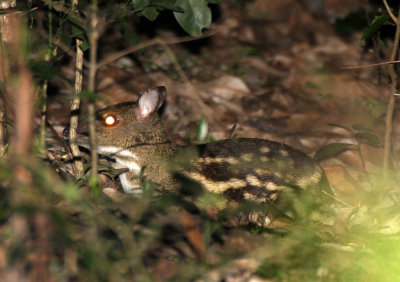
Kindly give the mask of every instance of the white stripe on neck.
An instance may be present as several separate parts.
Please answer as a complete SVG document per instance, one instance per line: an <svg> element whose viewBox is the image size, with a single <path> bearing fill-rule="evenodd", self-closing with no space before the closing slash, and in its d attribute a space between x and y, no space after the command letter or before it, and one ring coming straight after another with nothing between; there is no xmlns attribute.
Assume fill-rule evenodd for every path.
<svg viewBox="0 0 400 282"><path fill-rule="evenodd" d="M98 150L100 154L112 154L112 157L119 156L128 157L133 159L137 159L136 155L130 151L125 149L123 149L113 146L98 146Z"/></svg>
<svg viewBox="0 0 400 282"><path fill-rule="evenodd" d="M141 166L140 166L135 162L131 160L127 161L128 160L117 158L119 157L114 156L116 162L122 167L127 168L131 171L135 172L138 176L141 170Z"/></svg>
<svg viewBox="0 0 400 282"><path fill-rule="evenodd" d="M100 154L108 155L113 158L115 159L115 160L120 166L121 167L129 169L130 171L134 171L135 173L139 174L141 169L141 166L137 164L134 160L138 159L136 155L130 151L125 149L121 149L117 147L111 146L98 146L98 150ZM130 159L128 160L127 160L123 158L118 158L121 157L125 157Z"/></svg>

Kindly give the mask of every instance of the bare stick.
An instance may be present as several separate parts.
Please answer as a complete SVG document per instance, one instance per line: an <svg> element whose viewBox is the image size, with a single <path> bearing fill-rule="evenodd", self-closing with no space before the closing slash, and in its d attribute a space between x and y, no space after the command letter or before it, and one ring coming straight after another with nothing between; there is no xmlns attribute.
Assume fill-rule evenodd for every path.
<svg viewBox="0 0 400 282"><path fill-rule="evenodd" d="M89 84L88 89L91 93L95 93L95 84L97 65L96 67L97 53L97 43L99 35L98 25L97 10L97 4L96 0L92 0L92 8L90 20L90 25L91 29L89 37L90 45L90 56L89 79ZM88 111L89 133L90 144L91 150L91 176L93 182L97 177L98 167L97 144L96 139L95 116L95 106L93 98L91 98L88 105Z"/></svg>
<svg viewBox="0 0 400 282"><path fill-rule="evenodd" d="M384 5L389 15L393 21L396 25L398 24L398 20L391 10L389 5L388 4L386 0L383 0Z"/></svg>
<svg viewBox="0 0 400 282"><path fill-rule="evenodd" d="M370 64L362 66L351 66L340 68L344 70L360 69L364 68L380 66L385 65L395 64L400 63L400 60L396 60L392 61L378 63Z"/></svg>
<svg viewBox="0 0 400 282"><path fill-rule="evenodd" d="M0 15L0 70L0 80L3 86L1 90L0 105L0 156L3 156L7 149L8 145L8 135L6 123L7 117L5 103L6 88L5 86L8 80L10 73L10 58L8 53L6 49L8 45L12 46L16 39L14 30L17 24L17 16L15 12L3 13L5 14ZM2 4L4 9L10 6L13 7L11 3L3 2Z"/></svg>
<svg viewBox="0 0 400 282"><path fill-rule="evenodd" d="M137 45L122 51L112 54L99 62L97 65L97 69L112 62L118 59L131 53L133 53L141 49L149 47L155 45L161 44L161 42L165 45L181 43L192 41L212 36L219 32L222 29L218 28L206 32L200 36L196 37L189 36L178 38L174 38L166 40L161 40L158 38L153 39Z"/></svg>
<svg viewBox="0 0 400 282"><path fill-rule="evenodd" d="M83 66L83 52L79 47L82 41L76 38L76 60L75 83L75 94L71 104L71 110L70 127L69 136L71 151L74 158L74 163L76 170L76 176L78 178L84 174L84 169L79 148L77 144L77 138L78 116L78 112L80 105L80 100L77 94L81 92L82 88ZM73 7L76 7L78 3L78 0L74 0L72 3Z"/></svg>
<svg viewBox="0 0 400 282"><path fill-rule="evenodd" d="M69 55L74 58L76 58L76 54L67 46L61 42L61 41L57 39L52 42L53 44L59 47L63 50ZM90 67L89 61L88 63L84 58L82 61L84 66L86 67Z"/></svg>
<svg viewBox="0 0 400 282"><path fill-rule="evenodd" d="M8 50L13 61L15 61L16 69L18 73L18 85L14 91L15 95L15 134L14 151L16 155L27 156L30 152L33 133L33 123L32 125L33 109L34 85L32 76L26 64L26 59L24 55L24 42L27 38L25 32L26 23L22 20L19 20L18 15L14 14L15 19L13 26L9 26L10 30L9 31L15 36L13 42L8 46ZM16 178L21 180L22 183L28 183L28 177L24 177L31 174L24 169L21 169L20 174L16 172Z"/></svg>
<svg viewBox="0 0 400 282"><path fill-rule="evenodd" d="M40 134L40 149L42 158L45 159L47 154L46 145L46 130L47 100L47 96L48 80L46 79L43 83L42 88L41 94L42 106L41 111ZM52 3L50 0L49 5L49 11L48 13L49 21L48 25L49 29L48 47L48 51L45 57L45 62L50 62L52 50L53 28L52 13L51 8L52 10Z"/></svg>
<svg viewBox="0 0 400 282"><path fill-rule="evenodd" d="M33 91L33 80L31 75L28 69L25 64L19 64L18 70L19 72L19 86L16 93L18 93L18 98L15 105L16 109L16 128L15 151L18 154L25 154L29 152L31 147L32 135L32 121L33 111L32 107L34 94Z"/></svg>
<svg viewBox="0 0 400 282"><path fill-rule="evenodd" d="M46 79L43 83L41 91L42 105L41 109L40 130L40 150L41 156L44 160L45 159L47 154L46 145L46 116L47 106L46 102L47 98L47 92L48 82Z"/></svg>
<svg viewBox="0 0 400 282"><path fill-rule="evenodd" d="M396 73L394 64L389 64L389 72L391 79L391 94L389 100L385 122L385 129L384 152L384 161L383 159L384 175L385 179L387 178L389 165L390 153L391 149L392 127L392 123L393 115L395 104L395 96L397 84L398 79ZM400 23L396 19L396 31L390 60L393 61L396 59L399 45L400 33ZM398 14L400 15L400 6Z"/></svg>
<svg viewBox="0 0 400 282"><path fill-rule="evenodd" d="M214 115L214 111L211 110L203 101L195 88L189 80L180 66L179 63L171 49L162 39L156 38L159 44L163 46L166 52L172 60L173 63L180 76L190 90L190 91L197 102L203 115L209 119L217 128L218 130L222 130L221 129L216 121L215 122Z"/></svg>

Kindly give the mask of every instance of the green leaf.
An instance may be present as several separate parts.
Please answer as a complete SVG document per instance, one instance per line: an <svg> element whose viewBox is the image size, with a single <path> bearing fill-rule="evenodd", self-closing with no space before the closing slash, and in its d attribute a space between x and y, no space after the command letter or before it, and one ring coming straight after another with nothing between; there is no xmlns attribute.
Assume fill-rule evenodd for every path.
<svg viewBox="0 0 400 282"><path fill-rule="evenodd" d="M383 116L386 112L387 105L376 99L371 97L364 97L362 100L362 105L367 108L370 113L371 113L373 117L377 119Z"/></svg>
<svg viewBox="0 0 400 282"><path fill-rule="evenodd" d="M311 89L317 90L321 89L316 84L310 81L307 81L305 84L305 86Z"/></svg>
<svg viewBox="0 0 400 282"><path fill-rule="evenodd" d="M182 13L185 11L180 7L176 5L175 4L176 0L153 0L150 6L155 6L153 7L169 10L175 12Z"/></svg>
<svg viewBox="0 0 400 282"><path fill-rule="evenodd" d="M82 194L79 190L77 186L71 183L67 183L67 185L61 191L66 200L70 202L75 202L81 199Z"/></svg>
<svg viewBox="0 0 400 282"><path fill-rule="evenodd" d="M148 20L153 21L158 17L159 13L155 7L147 7L138 15L142 15L148 19Z"/></svg>
<svg viewBox="0 0 400 282"><path fill-rule="evenodd" d="M146 166L142 166L140 170L139 177L141 179L145 178L144 177L144 173L145 173Z"/></svg>
<svg viewBox="0 0 400 282"><path fill-rule="evenodd" d="M93 92L86 89L85 89L78 93L78 97L81 99L86 99L90 101L94 101L103 100L103 98L97 92Z"/></svg>
<svg viewBox="0 0 400 282"><path fill-rule="evenodd" d="M86 35L86 31L84 27L77 21L72 18L70 18L71 26L71 32L72 32L71 36L72 38L76 38L82 40L82 42L79 47L80 47L83 52L89 49L89 45L87 36Z"/></svg>
<svg viewBox="0 0 400 282"><path fill-rule="evenodd" d="M368 23L365 18L365 11L357 11L355 12L351 12L346 16L343 18L338 18L336 19L334 24L335 30L336 32L343 36L349 36L356 32L364 29L368 24Z"/></svg>
<svg viewBox="0 0 400 282"><path fill-rule="evenodd" d="M77 25L73 23L71 25L71 29L72 33L71 36L75 38L77 38L83 40L85 39L85 30L79 25Z"/></svg>
<svg viewBox="0 0 400 282"><path fill-rule="evenodd" d="M136 11L137 10L141 10L145 8L149 5L150 1L151 0L132 0L132 3Z"/></svg>
<svg viewBox="0 0 400 282"><path fill-rule="evenodd" d="M361 124L356 124L352 125L352 127L354 130L361 131L365 131L372 132L374 131L370 129Z"/></svg>
<svg viewBox="0 0 400 282"><path fill-rule="evenodd" d="M88 180L88 182L90 189L93 194L94 195L98 196L100 193L99 180L97 176L93 176L91 175Z"/></svg>
<svg viewBox="0 0 400 282"><path fill-rule="evenodd" d="M80 49L84 52L89 49L90 46L88 40L83 40L83 42L79 45Z"/></svg>
<svg viewBox="0 0 400 282"><path fill-rule="evenodd" d="M390 16L387 14L386 14L379 16L374 18L374 19L370 25L370 26L366 28L363 34L361 39L364 40L370 37L382 26L390 19Z"/></svg>
<svg viewBox="0 0 400 282"><path fill-rule="evenodd" d="M82 165L84 166L84 170L87 171L91 168L91 165L88 161L86 164L86 162Z"/></svg>
<svg viewBox="0 0 400 282"><path fill-rule="evenodd" d="M221 2L221 0L207 0L207 2L213 4L217 4Z"/></svg>
<svg viewBox="0 0 400 282"><path fill-rule="evenodd" d="M188 33L193 36L197 36L201 34L203 28L209 28L211 24L211 11L207 4L206 0L177 0L176 5L184 9L185 13L180 13L174 12L175 17L178 22L183 29Z"/></svg>
<svg viewBox="0 0 400 282"><path fill-rule="evenodd" d="M208 124L205 118L203 117L199 120L198 124L197 133L197 139L199 142L203 142L207 136L208 132Z"/></svg>
<svg viewBox="0 0 400 282"><path fill-rule="evenodd" d="M59 36L62 43L67 46L71 46L72 44L73 38L72 38L70 33L63 33Z"/></svg>
<svg viewBox="0 0 400 282"><path fill-rule="evenodd" d="M374 134L373 134L369 132L360 132L355 135L357 139L362 139L366 140L370 143L374 145L379 145L381 142L380 138Z"/></svg>
<svg viewBox="0 0 400 282"><path fill-rule="evenodd" d="M133 31L130 27L125 24L126 23L121 22L121 32L125 39L126 38L132 45L136 45L140 43L140 38L137 33Z"/></svg>
<svg viewBox="0 0 400 282"><path fill-rule="evenodd" d="M332 157L338 154L343 151L351 149L355 149L357 147L353 144L341 143L333 143L325 146L319 149L315 154L313 158L316 161L318 161Z"/></svg>
<svg viewBox="0 0 400 282"><path fill-rule="evenodd" d="M216 141L211 135L209 136L208 137L208 142L211 143L215 143Z"/></svg>
<svg viewBox="0 0 400 282"><path fill-rule="evenodd" d="M175 5L176 1L177 0L152 0L151 2L152 6L153 4L162 5Z"/></svg>
<svg viewBox="0 0 400 282"><path fill-rule="evenodd" d="M262 278L266 279L270 279L279 277L279 273L283 271L281 265L276 263L270 262L267 261L257 268L256 273Z"/></svg>
<svg viewBox="0 0 400 282"><path fill-rule="evenodd" d="M261 56L261 54L260 50L256 47L245 47L247 48L242 48L238 51L236 55L235 54L236 59L240 59L244 57L245 56Z"/></svg>
<svg viewBox="0 0 400 282"><path fill-rule="evenodd" d="M34 74L43 78L47 80L51 80L52 79L56 76L59 75L59 69L54 66L51 65L47 62L43 60L41 61L35 61L31 63L31 69Z"/></svg>

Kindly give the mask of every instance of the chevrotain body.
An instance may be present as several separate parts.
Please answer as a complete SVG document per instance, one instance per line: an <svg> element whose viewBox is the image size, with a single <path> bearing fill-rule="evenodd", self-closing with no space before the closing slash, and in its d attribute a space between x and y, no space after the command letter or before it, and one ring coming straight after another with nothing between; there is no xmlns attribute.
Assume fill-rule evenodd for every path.
<svg viewBox="0 0 400 282"><path fill-rule="evenodd" d="M176 191L180 189L181 182L177 180L177 175L187 177L198 182L208 191L219 193L223 193L236 200L247 199L262 201L275 201L280 191L287 188L300 190L307 189L317 190L320 185L326 185L324 172L313 160L303 153L282 143L261 139L248 139L244 138L223 140L212 143L182 147L176 145L170 142L159 117L157 111L164 103L167 90L163 87L154 87L143 92L137 103L122 103L99 110L96 114L96 127L98 152L115 160L114 168L125 168L129 170L119 176L123 190L127 193L141 193L141 188L138 176L144 167L144 177L159 184L162 189ZM89 149L88 129L86 123L80 123L78 130L78 144ZM63 132L64 138L68 139L68 127Z"/></svg>

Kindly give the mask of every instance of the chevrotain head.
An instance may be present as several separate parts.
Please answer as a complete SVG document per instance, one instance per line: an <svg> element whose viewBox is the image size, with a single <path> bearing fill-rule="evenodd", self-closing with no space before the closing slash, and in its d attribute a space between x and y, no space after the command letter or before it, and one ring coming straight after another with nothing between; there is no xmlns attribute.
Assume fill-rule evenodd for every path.
<svg viewBox="0 0 400 282"><path fill-rule="evenodd" d="M96 111L96 133L98 150L100 154L117 156L119 151L126 154L126 150L137 150L142 146L162 144L168 141L162 124L156 111L163 105L166 95L166 87L160 86L145 90L140 97L137 103L131 102L123 103L112 106ZM87 122L81 122L78 127L77 132L77 144L89 149L89 141L88 126ZM69 140L69 127L66 127L63 132L64 139Z"/></svg>

